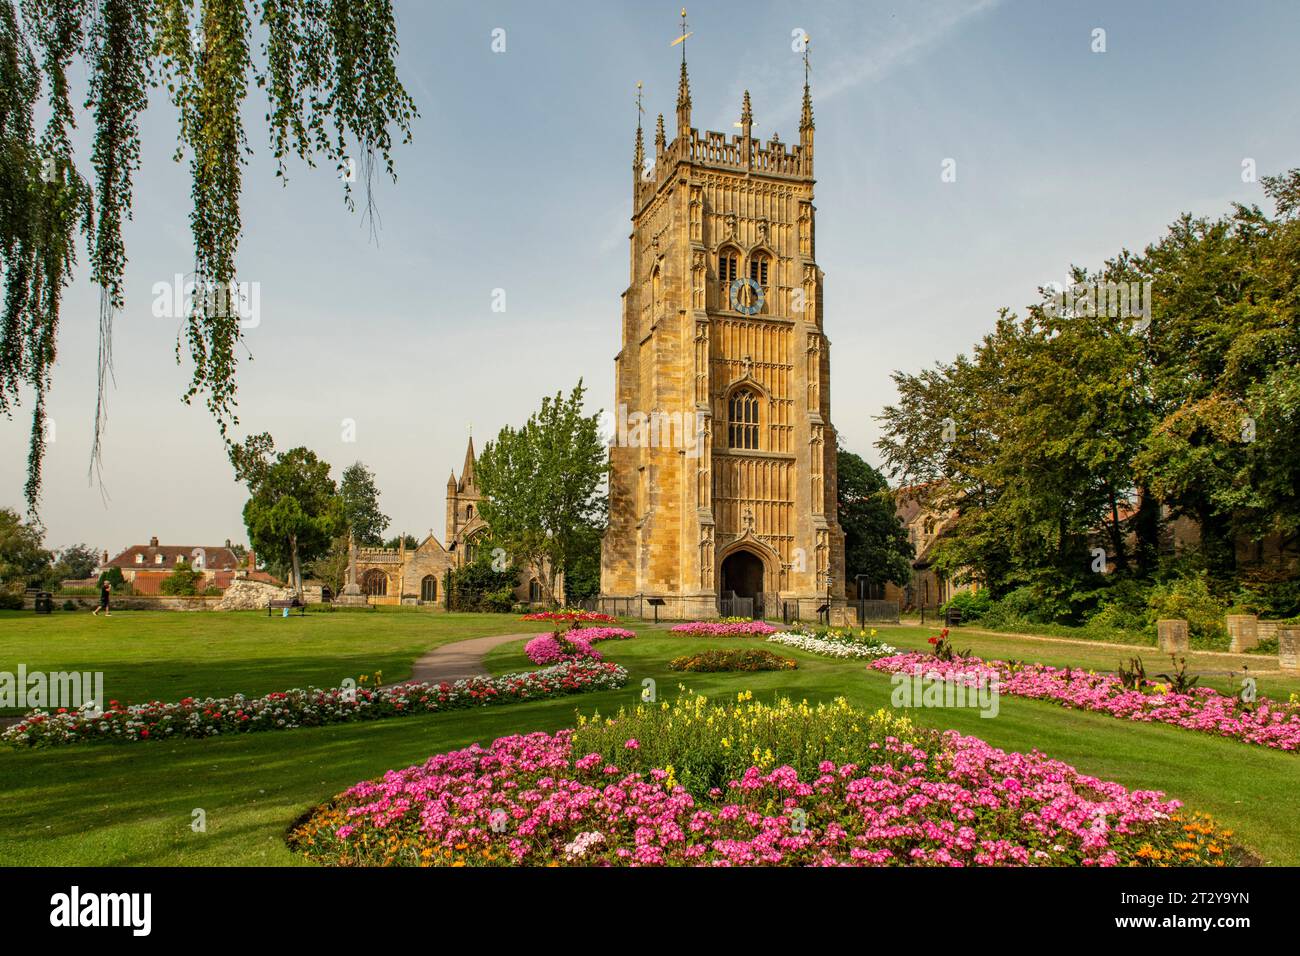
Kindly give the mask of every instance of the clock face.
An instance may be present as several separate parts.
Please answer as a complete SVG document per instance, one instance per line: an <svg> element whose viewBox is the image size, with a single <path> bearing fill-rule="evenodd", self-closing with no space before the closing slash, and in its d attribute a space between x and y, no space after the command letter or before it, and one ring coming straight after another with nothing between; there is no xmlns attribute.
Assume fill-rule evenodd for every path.
<svg viewBox="0 0 1300 956"><path fill-rule="evenodd" d="M730 305L732 309L743 314L750 315L757 314L762 308L764 301L764 294L760 285L753 278L737 278L730 285Z"/></svg>

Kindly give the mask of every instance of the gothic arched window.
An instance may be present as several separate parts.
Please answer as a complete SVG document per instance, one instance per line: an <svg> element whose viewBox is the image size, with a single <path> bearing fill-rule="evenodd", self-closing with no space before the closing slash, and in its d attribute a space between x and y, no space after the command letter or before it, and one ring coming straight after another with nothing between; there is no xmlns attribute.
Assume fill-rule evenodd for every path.
<svg viewBox="0 0 1300 956"><path fill-rule="evenodd" d="M759 397L751 388L740 388L733 392L729 399L728 410L728 444L731 449L759 449Z"/></svg>
<svg viewBox="0 0 1300 956"><path fill-rule="evenodd" d="M474 516L474 508L472 504L466 505L466 517L467 521L472 520Z"/></svg>
<svg viewBox="0 0 1300 956"><path fill-rule="evenodd" d="M362 577L362 589L365 594L371 596L385 596L387 591L387 576L381 569L369 569Z"/></svg>
<svg viewBox="0 0 1300 956"><path fill-rule="evenodd" d="M435 575L426 575L421 582L421 601L427 603L434 603L437 599L437 581Z"/></svg>
<svg viewBox="0 0 1300 956"><path fill-rule="evenodd" d="M540 603L542 598L542 591L540 583L534 577L529 584L529 599L530 603Z"/></svg>

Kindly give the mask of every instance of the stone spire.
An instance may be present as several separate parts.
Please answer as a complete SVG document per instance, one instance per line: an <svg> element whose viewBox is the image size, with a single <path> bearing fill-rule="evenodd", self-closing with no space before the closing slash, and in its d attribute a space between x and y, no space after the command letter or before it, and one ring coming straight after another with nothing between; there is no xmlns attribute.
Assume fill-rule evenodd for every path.
<svg viewBox="0 0 1300 956"><path fill-rule="evenodd" d="M474 485L475 457L472 435L468 440L466 455L462 471L461 482L464 487L470 487Z"/></svg>
<svg viewBox="0 0 1300 956"><path fill-rule="evenodd" d="M645 156L642 123L641 117L644 113L642 102L642 83L638 81L637 86L637 126L635 142L633 170L634 174L634 187L644 174L645 162Z"/></svg>
<svg viewBox="0 0 1300 956"><path fill-rule="evenodd" d="M666 148L666 141L664 117L661 112L657 117L656 137L655 141L657 158L662 156Z"/></svg>

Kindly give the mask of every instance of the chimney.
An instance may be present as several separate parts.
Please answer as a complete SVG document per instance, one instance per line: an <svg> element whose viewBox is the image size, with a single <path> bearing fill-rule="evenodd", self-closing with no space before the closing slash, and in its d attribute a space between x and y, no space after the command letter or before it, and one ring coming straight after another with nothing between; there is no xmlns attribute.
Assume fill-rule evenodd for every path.
<svg viewBox="0 0 1300 956"><path fill-rule="evenodd" d="M250 572L256 570L255 561L255 552L250 549L247 553L247 567Z"/></svg>
<svg viewBox="0 0 1300 956"><path fill-rule="evenodd" d="M231 539L225 539L225 547L228 551L232 545Z"/></svg>
<svg viewBox="0 0 1300 956"><path fill-rule="evenodd" d="M109 554L107 550L104 550L102 557L102 566L107 566L109 561Z"/></svg>
<svg viewBox="0 0 1300 956"><path fill-rule="evenodd" d="M150 547L156 548L159 544L159 540L156 536L152 536L150 540Z"/></svg>

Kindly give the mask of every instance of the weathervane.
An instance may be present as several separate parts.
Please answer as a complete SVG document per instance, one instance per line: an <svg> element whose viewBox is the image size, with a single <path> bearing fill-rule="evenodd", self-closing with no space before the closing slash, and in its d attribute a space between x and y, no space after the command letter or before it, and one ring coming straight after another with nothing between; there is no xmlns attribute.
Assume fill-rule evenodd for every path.
<svg viewBox="0 0 1300 956"><path fill-rule="evenodd" d="M686 53L684 44L687 38L693 34L693 30L688 32L688 25L686 19L687 12L685 6L680 11L681 21L681 32L680 36L672 41L671 46L682 44L682 61L684 65L686 61Z"/></svg>
<svg viewBox="0 0 1300 956"><path fill-rule="evenodd" d="M637 127L639 131L642 127L641 117L645 112L642 105L643 87L642 81L638 81L636 85L637 93L636 98L636 102L638 114L637 119Z"/></svg>

